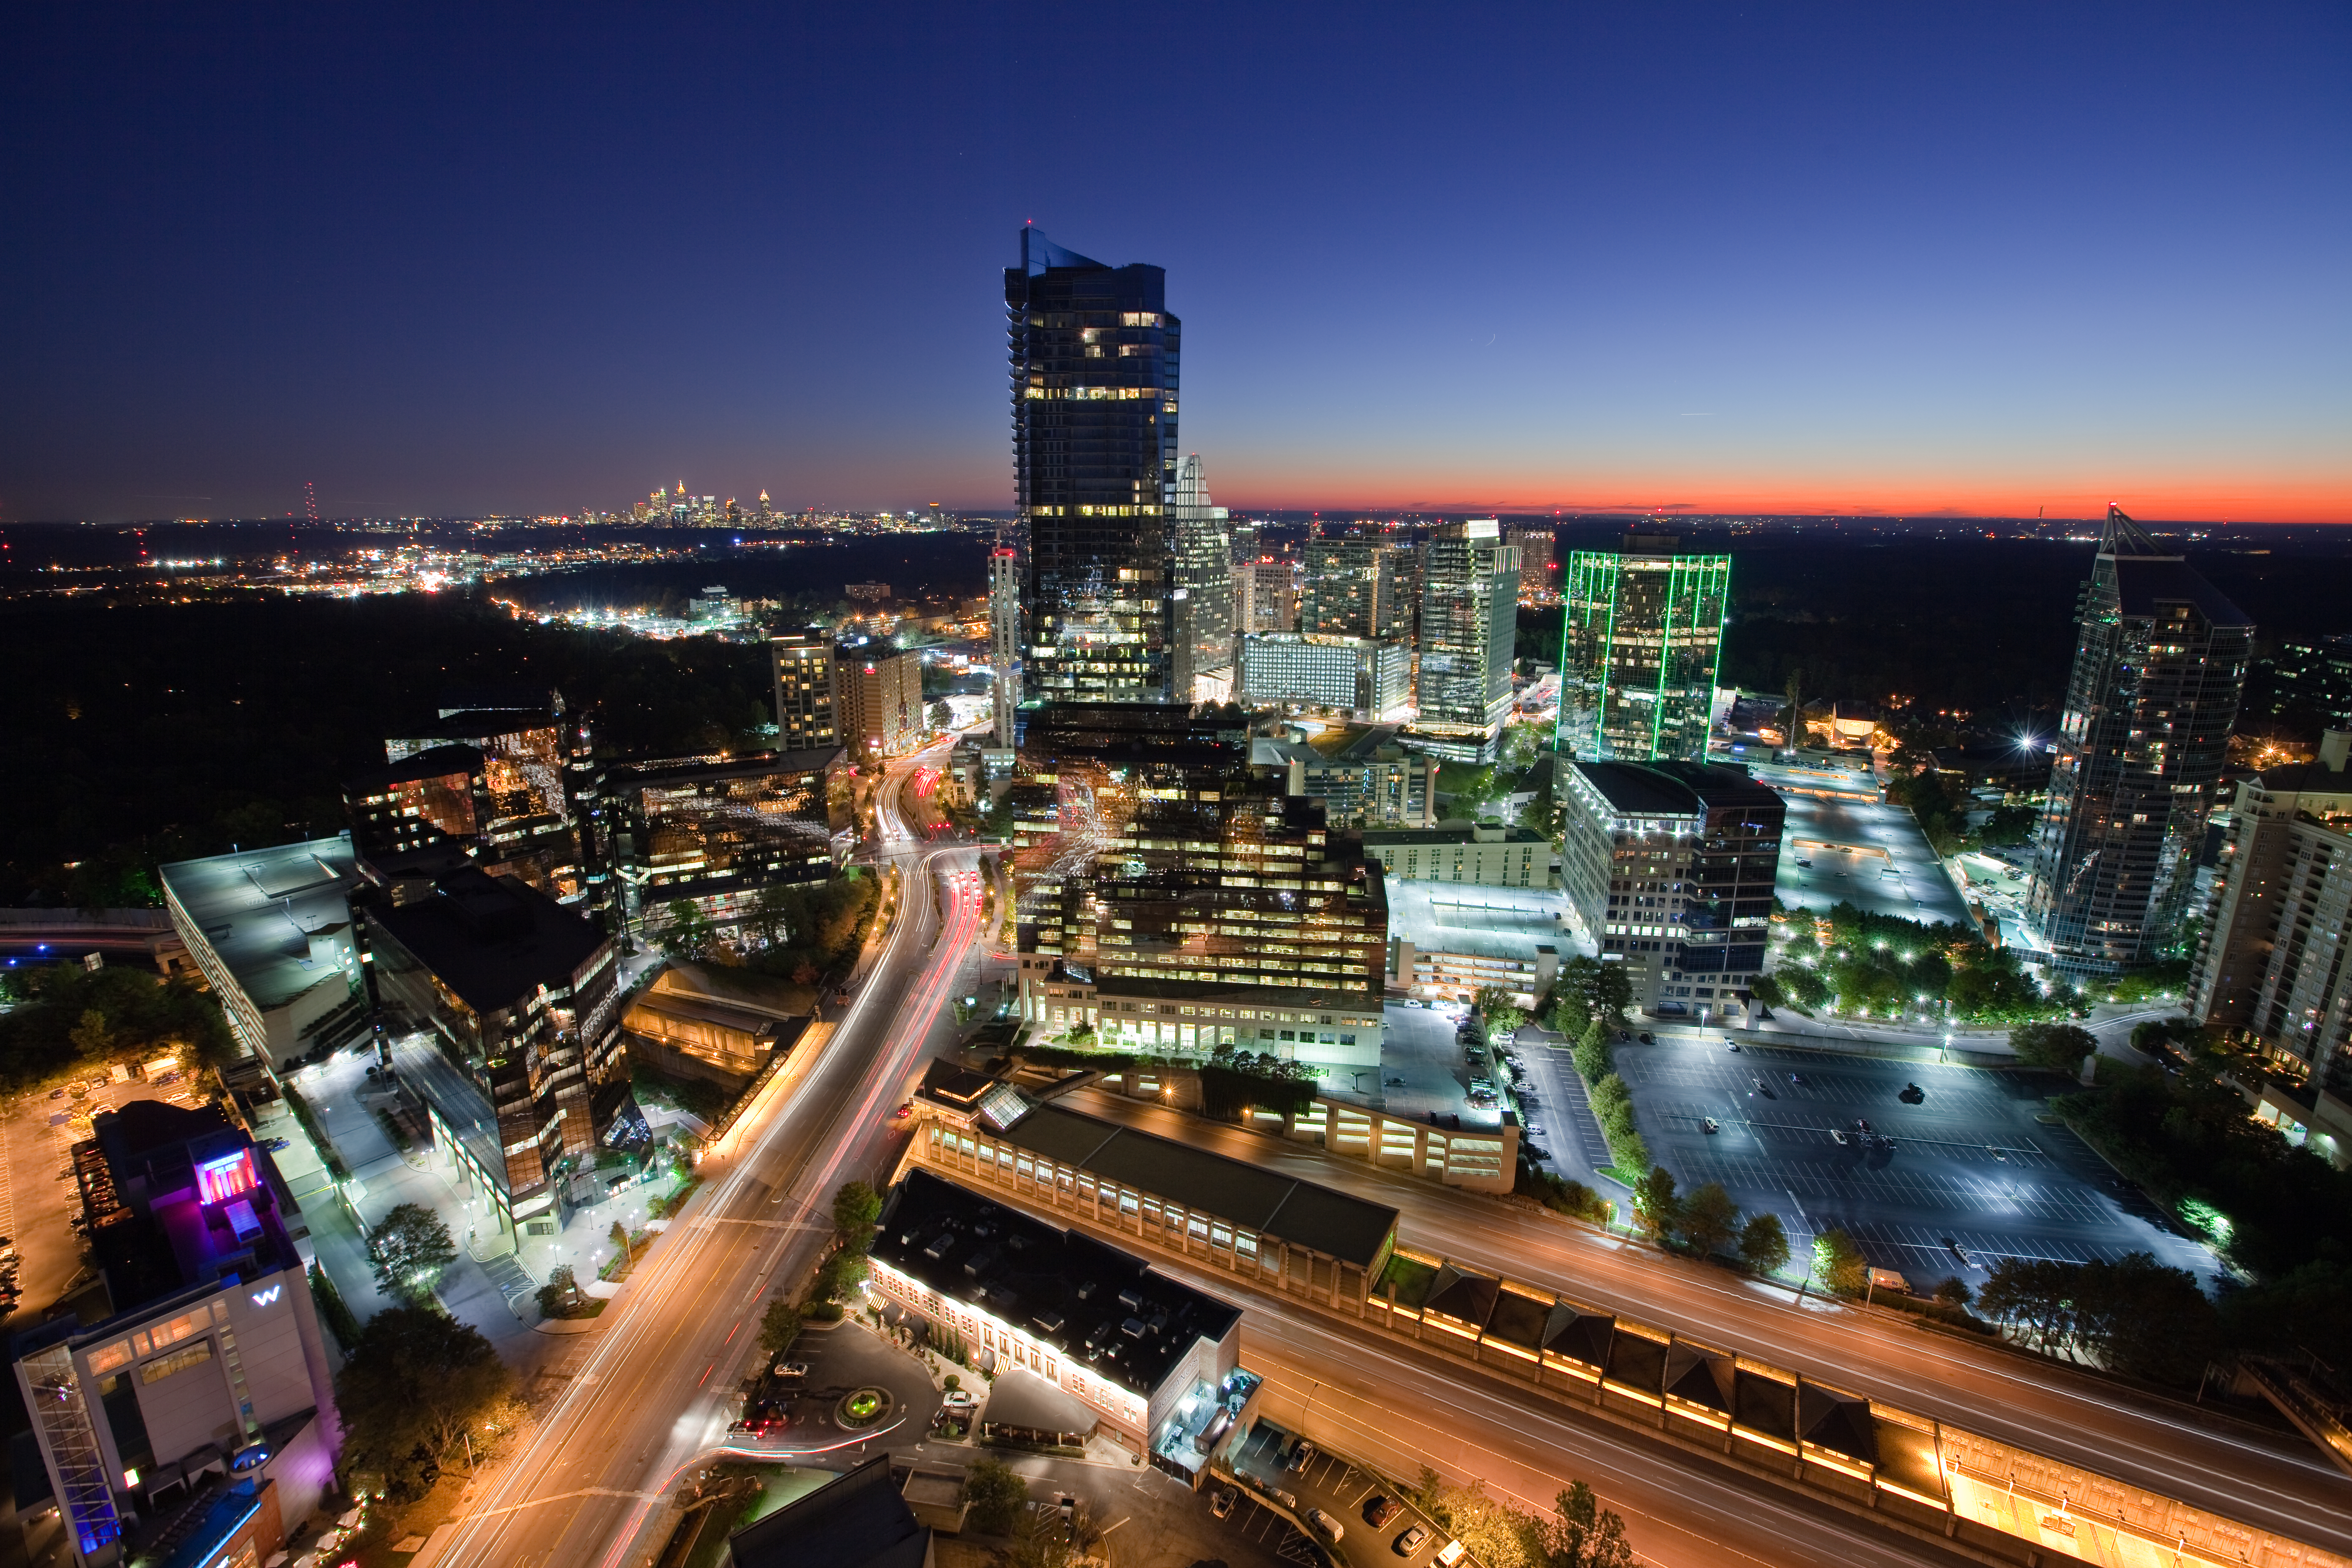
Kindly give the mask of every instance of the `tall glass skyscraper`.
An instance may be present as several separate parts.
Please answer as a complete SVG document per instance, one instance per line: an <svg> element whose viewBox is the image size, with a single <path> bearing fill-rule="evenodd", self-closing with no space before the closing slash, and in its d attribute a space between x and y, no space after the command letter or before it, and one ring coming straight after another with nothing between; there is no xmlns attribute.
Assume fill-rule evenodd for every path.
<svg viewBox="0 0 2352 1568"><path fill-rule="evenodd" d="M1673 536L1634 534L1620 551L1575 551L1570 555L1563 590L1565 610L1557 751L1561 757L1600 762L1705 761L1731 567L1729 555L1685 554Z"/></svg>
<svg viewBox="0 0 2352 1568"><path fill-rule="evenodd" d="M1004 272L1017 503L1029 542L1024 585L1029 632L1024 654L1024 700L1169 702L1189 698L1173 689L1173 551L1168 513L1176 478L1180 322L1164 309L1164 269L1140 263L1114 268L1054 245L1032 227L1021 233L1022 262Z"/></svg>
<svg viewBox="0 0 2352 1568"><path fill-rule="evenodd" d="M1300 631L1327 635L1410 641L1413 619L1399 552L1387 541L1357 525L1337 532L1319 532L1307 542L1304 555L1304 582L1298 622Z"/></svg>
<svg viewBox="0 0 2352 1568"><path fill-rule="evenodd" d="M1502 541L1496 519L1475 519L1442 530L1424 546L1422 607L1419 622L1418 717L1411 731L1415 746L1442 759L1484 764L1496 760L1497 741L1509 710L1517 594L1517 551Z"/></svg>
<svg viewBox="0 0 2352 1568"><path fill-rule="evenodd" d="M2175 945L2250 663L2254 628L2249 618L2175 553L2168 553L2118 510L2111 507L2078 619L2078 645L2028 893L2026 919L2067 973L2101 974L2162 958Z"/></svg>
<svg viewBox="0 0 2352 1568"><path fill-rule="evenodd" d="M1235 676L1235 632L1234 576L1225 508L1213 506L1200 455L1192 452L1180 465L1169 511L1174 588L1171 605L1171 697L1177 702L1226 701L1232 698Z"/></svg>

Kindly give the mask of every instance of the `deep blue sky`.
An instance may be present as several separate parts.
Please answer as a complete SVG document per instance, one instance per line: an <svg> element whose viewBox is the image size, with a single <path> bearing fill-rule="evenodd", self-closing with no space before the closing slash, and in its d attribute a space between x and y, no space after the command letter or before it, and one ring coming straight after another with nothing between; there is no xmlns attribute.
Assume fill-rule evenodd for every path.
<svg viewBox="0 0 2352 1568"><path fill-rule="evenodd" d="M14 7L1 31L0 520L287 513L314 480L326 514L620 508L658 484L786 504L1006 506L1010 492L1000 278L1024 219L1100 260L1160 262L1186 329L1182 437L1232 504L1612 506L2086 512L2113 493L2145 516L2352 518L2352 6L2320 5L1382 7L1092 5L767 7Z"/></svg>

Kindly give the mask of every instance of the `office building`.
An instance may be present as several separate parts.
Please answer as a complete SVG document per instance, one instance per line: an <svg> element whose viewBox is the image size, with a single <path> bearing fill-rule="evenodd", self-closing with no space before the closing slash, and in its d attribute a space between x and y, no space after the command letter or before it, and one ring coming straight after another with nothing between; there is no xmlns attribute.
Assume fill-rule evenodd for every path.
<svg viewBox="0 0 2352 1568"><path fill-rule="evenodd" d="M921 655L898 651L881 642L838 648L835 655L835 687L842 742L856 763L870 764L913 751L923 732L925 720L921 689Z"/></svg>
<svg viewBox="0 0 2352 1568"><path fill-rule="evenodd" d="M1173 689L1171 596L1176 586L1167 512L1176 479L1181 322L1166 310L1164 271L1140 263L1115 268L1053 245L1033 227L1021 232L1022 264L1004 271L1012 387L1016 502L1028 542L1024 601L1029 615L1023 671L1025 700L1167 701L1182 700Z"/></svg>
<svg viewBox="0 0 2352 1568"><path fill-rule="evenodd" d="M1293 563L1284 559L1264 558L1243 563L1234 568L1236 622L1243 635L1292 632L1297 628L1297 596Z"/></svg>
<svg viewBox="0 0 2352 1568"><path fill-rule="evenodd" d="M1440 530L1423 547L1419 640L1418 716L1408 732L1415 745L1447 761L1491 763L1510 706L1517 593L1517 552L1501 539L1496 519L1476 519Z"/></svg>
<svg viewBox="0 0 2352 1568"><path fill-rule="evenodd" d="M1459 821L1416 827L1369 828L1363 834L1364 854L1381 863L1390 879L1535 889L1549 887L1551 879L1551 850L1549 837L1528 828L1496 823Z"/></svg>
<svg viewBox="0 0 2352 1568"><path fill-rule="evenodd" d="M1297 616L1299 629L1307 633L1410 642L1413 630L1412 604L1408 596L1403 551L1359 525L1344 532L1323 533L1309 539L1305 546Z"/></svg>
<svg viewBox="0 0 2352 1568"><path fill-rule="evenodd" d="M1372 722L1401 718L1409 709L1412 689L1412 653L1403 644L1361 637L1276 633L1250 635L1242 638L1240 700L1255 708L1278 707Z"/></svg>
<svg viewBox="0 0 2352 1568"><path fill-rule="evenodd" d="M1730 556L1684 553L1675 537L1635 533L1617 551L1576 551L1570 555L1563 595L1566 606L1556 744L1562 769L1570 758L1599 761L1705 760L1730 577Z"/></svg>
<svg viewBox="0 0 2352 1568"><path fill-rule="evenodd" d="M604 817L629 922L643 938L656 938L676 921L674 904L683 900L712 925L730 925L756 913L761 893L771 888L827 880L850 847L849 784L840 747L714 762L677 759L608 764L604 774Z"/></svg>
<svg viewBox="0 0 2352 1568"><path fill-rule="evenodd" d="M1507 531L1508 541L1519 552L1519 601L1526 605L1546 605L1560 602L1559 584L1554 581L1556 534L1551 525L1516 526Z"/></svg>
<svg viewBox="0 0 2352 1568"><path fill-rule="evenodd" d="M1391 945L1390 987L1423 1000L1473 1002L1481 990L1500 989L1519 1009L1533 1012L1556 981L1563 953L1574 952L1565 921L1565 902L1543 888L1503 889L1491 883L1466 893L1448 880L1395 880L1389 887Z"/></svg>
<svg viewBox="0 0 2352 1568"><path fill-rule="evenodd" d="M614 943L594 922L513 879L494 878L469 865L441 878L434 895L398 904L377 899L361 906L372 983L400 1079L425 1100L437 1155L501 1231L518 1224L551 1235L563 1218L563 1177L593 1163L591 1089L610 1076L620 1057L619 1002Z"/></svg>
<svg viewBox="0 0 2352 1568"><path fill-rule="evenodd" d="M347 835L163 865L160 876L172 926L220 1004L249 1068L236 1064L225 1074L235 1083L252 1070L281 1076L310 1056L357 1041L366 1034L368 1011L349 901L362 883L351 838Z"/></svg>
<svg viewBox="0 0 2352 1568"><path fill-rule="evenodd" d="M793 752L829 749L846 743L840 725L835 675L835 649L831 633L819 626L773 637L770 642L774 675L779 750Z"/></svg>
<svg viewBox="0 0 2352 1568"><path fill-rule="evenodd" d="M920 1167L908 1170L887 1194L870 1256L871 1279L884 1298L960 1333L995 1371L990 1409L1024 1373L1069 1397L1048 1407L1081 1409L1094 1423L1083 1435L1107 1436L1139 1458L1157 1450L1182 1404L1217 1397L1238 1370L1241 1310L1149 1268L1142 1260L1074 1229L1061 1229Z"/></svg>
<svg viewBox="0 0 2352 1568"><path fill-rule="evenodd" d="M1283 1026L1261 1012L1296 1012L1334 1033L1334 1048L1376 1050L1387 934L1382 877L1352 834L1329 829L1318 803L1251 783L1246 739L1175 709L1136 705L1065 705L1032 714L1011 806L1023 1016L1037 1023L1108 1025L1106 1010L1144 1017L1143 1004L1165 1002L1171 1016L1205 1021L1184 1029L1192 1044L1241 1043L1238 1026L1272 1038Z"/></svg>
<svg viewBox="0 0 2352 1568"><path fill-rule="evenodd" d="M2159 959L2176 947L2252 653L2253 623L2177 554L2159 547L2124 513L2111 507L2078 617L2078 644L2027 893L2026 921L2063 973L2103 974Z"/></svg>
<svg viewBox="0 0 2352 1568"><path fill-rule="evenodd" d="M2221 814L2223 836L2213 894L2191 973L2189 1012L2196 1020L2260 1047L2277 1069L2341 1096L2352 1096L2352 732L2328 731L2317 763L2277 766L2239 782L2231 808Z"/></svg>
<svg viewBox="0 0 2352 1568"><path fill-rule="evenodd" d="M1232 699L1234 684L1236 615L1226 510L1212 505L1201 458L1195 453L1186 456L1177 472L1170 515L1174 588L1171 597L1171 700L1182 702L1223 702Z"/></svg>
<svg viewBox="0 0 2352 1568"><path fill-rule="evenodd" d="M1780 796L1736 766L1671 761L1643 763L1574 761L1562 770L1564 831L1560 876L1562 889L1588 931L1599 937L1601 961L1624 963L1635 1007L1656 1013L1722 1012L1746 1001L1748 989L1762 969L1786 814Z"/></svg>
<svg viewBox="0 0 2352 1568"><path fill-rule="evenodd" d="M271 1558L332 1487L341 1436L324 1339L289 1219L299 1213L268 1156L215 1108L184 1109L159 1100L138 1100L94 1118L91 1136L70 1153L99 1285L95 1304L23 1329L15 1339L16 1376L77 1563L257 1563Z"/></svg>
<svg viewBox="0 0 2352 1568"><path fill-rule="evenodd" d="M1022 574L1019 552L1000 538L988 561L993 739L998 748L1013 747L1017 742L1017 710L1021 700Z"/></svg>
<svg viewBox="0 0 2352 1568"><path fill-rule="evenodd" d="M1397 725L1355 725L1325 731L1308 739L1301 729L1284 735L1256 736L1251 742L1251 767L1255 777L1281 779L1286 794L1314 797L1324 805L1328 823L1335 827L1386 826L1432 826L1436 781L1441 764L1434 759L1396 744Z"/></svg>
<svg viewBox="0 0 2352 1568"><path fill-rule="evenodd" d="M412 726L385 740L386 761L395 768L424 752L455 745L480 752L488 808L477 824L477 842L468 852L561 901L595 901L602 884L591 838L575 816L575 775L592 764L585 730L567 713L560 693L490 689L451 692L431 723Z"/></svg>
<svg viewBox="0 0 2352 1568"><path fill-rule="evenodd" d="M2336 728L2352 728L2352 636L2336 635L2314 638L2305 637L2283 641L2272 662L2273 677L2270 710L2272 716L2319 722Z"/></svg>

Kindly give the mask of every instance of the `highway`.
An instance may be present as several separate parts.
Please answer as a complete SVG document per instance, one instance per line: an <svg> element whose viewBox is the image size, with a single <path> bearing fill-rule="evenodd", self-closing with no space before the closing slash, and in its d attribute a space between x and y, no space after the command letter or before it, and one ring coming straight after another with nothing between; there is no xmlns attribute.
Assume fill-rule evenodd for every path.
<svg viewBox="0 0 2352 1568"><path fill-rule="evenodd" d="M901 1134L891 1117L934 1043L962 964L980 931L981 888L971 847L924 847L898 818L897 792L920 755L893 766L877 797L883 855L904 877L888 926L863 956L852 999L814 1063L787 1068L703 1165L706 1184L646 1258L576 1360L566 1390L541 1416L523 1447L487 1473L466 1514L415 1559L418 1568L615 1568L657 1553L662 1500L679 1470L724 1436L731 1394L770 1290L799 1280L827 1243L831 1196L842 1180L885 1173Z"/></svg>
<svg viewBox="0 0 2352 1568"><path fill-rule="evenodd" d="M2175 1402L1811 1296L1801 1307L1787 1291L1500 1202L1097 1090L1079 1090L1066 1104L1398 1207L1401 1240L1411 1245L1789 1369L2340 1552L2352 1552L2352 1483L2294 1436L2274 1436L2219 1418L2205 1422Z"/></svg>

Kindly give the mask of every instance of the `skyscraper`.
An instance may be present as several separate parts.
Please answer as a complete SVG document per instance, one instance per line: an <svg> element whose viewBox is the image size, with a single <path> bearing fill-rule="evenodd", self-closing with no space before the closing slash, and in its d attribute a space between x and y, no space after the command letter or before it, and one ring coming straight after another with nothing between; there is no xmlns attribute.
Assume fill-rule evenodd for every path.
<svg viewBox="0 0 2352 1568"><path fill-rule="evenodd" d="M1271 557L1244 562L1235 568L1237 625L1244 635L1295 631L1297 625L1293 564L1289 560Z"/></svg>
<svg viewBox="0 0 2352 1568"><path fill-rule="evenodd" d="M1558 603L1558 592L1553 578L1556 536L1553 528L1548 523L1537 526L1517 526L1508 531L1508 540L1520 550L1520 601L1532 605Z"/></svg>
<svg viewBox="0 0 2352 1568"><path fill-rule="evenodd" d="M1390 543L1360 529L1309 538L1305 550L1304 583L1299 604L1299 630L1308 633L1408 641L1412 634L1412 607L1404 593L1405 576L1399 552Z"/></svg>
<svg viewBox="0 0 2352 1568"><path fill-rule="evenodd" d="M1019 552L1002 534L989 559L989 595L995 745L1012 747L1016 740L1015 710L1020 700L1021 660L1021 575Z"/></svg>
<svg viewBox="0 0 2352 1568"><path fill-rule="evenodd" d="M1497 519L1475 519L1440 531L1424 547L1423 595L1419 629L1418 717L1410 732L1420 748L1448 761L1491 763L1509 707L1517 589L1517 550L1501 541Z"/></svg>
<svg viewBox="0 0 2352 1568"><path fill-rule="evenodd" d="M1234 574L1224 508L1212 506L1200 455L1189 454L1179 468L1170 510L1173 559L1171 699L1181 702L1225 701L1233 695L1235 669Z"/></svg>
<svg viewBox="0 0 2352 1568"><path fill-rule="evenodd" d="M2105 973L2159 959L2176 941L2252 653L2253 624L2178 554L2166 552L2118 509L2111 507L2078 617L2078 645L2029 889L2026 918L2066 973Z"/></svg>
<svg viewBox="0 0 2352 1568"><path fill-rule="evenodd" d="M1030 612L1023 681L1025 699L1167 702L1184 699L1174 688L1172 610L1175 571L1168 513L1176 479L1180 322L1164 309L1164 271L1142 263L1115 268L1053 245L1033 227L1021 234L1022 263L1005 271L1017 507L1030 540L1024 599Z"/></svg>
<svg viewBox="0 0 2352 1568"><path fill-rule="evenodd" d="M1731 566L1729 555L1685 554L1673 536L1633 534L1620 551L1573 551L1567 568L1558 744L1559 755L1593 761L1705 760Z"/></svg>

